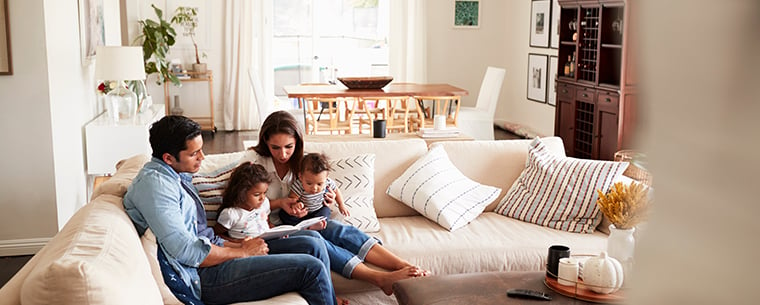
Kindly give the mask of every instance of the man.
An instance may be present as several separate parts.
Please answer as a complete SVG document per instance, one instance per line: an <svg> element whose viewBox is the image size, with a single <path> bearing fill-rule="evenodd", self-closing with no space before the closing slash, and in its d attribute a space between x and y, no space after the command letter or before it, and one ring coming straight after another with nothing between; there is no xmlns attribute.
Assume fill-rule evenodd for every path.
<svg viewBox="0 0 760 305"><path fill-rule="evenodd" d="M200 125L184 116L167 116L150 126L150 143L153 151L151 161L145 164L133 181L124 198L124 207L141 236L148 228L154 233L159 247L157 255L164 280L177 298L185 304L225 304L263 299L295 290L311 304L335 304L335 298L329 272L329 260L323 240L306 235L294 236L265 243L262 239L246 239L238 243L223 240L198 223L200 199L191 182L191 174L198 171L204 158ZM269 252L286 253L290 254L269 255Z"/></svg>

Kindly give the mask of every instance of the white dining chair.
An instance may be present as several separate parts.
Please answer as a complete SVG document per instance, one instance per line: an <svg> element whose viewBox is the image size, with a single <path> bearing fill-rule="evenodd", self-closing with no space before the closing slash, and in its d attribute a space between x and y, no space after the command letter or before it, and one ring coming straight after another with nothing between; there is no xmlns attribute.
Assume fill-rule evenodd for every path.
<svg viewBox="0 0 760 305"><path fill-rule="evenodd" d="M295 117L298 122L300 127L305 130L305 109L295 109L283 107L285 103L281 101L275 96L271 96L270 98L266 98L264 92L260 79L257 76L250 68L248 72L249 81L253 92L253 96L255 100L257 110L259 117L258 130L260 128L267 116L273 112L280 110L285 110L291 113Z"/></svg>
<svg viewBox="0 0 760 305"><path fill-rule="evenodd" d="M475 107L460 107L458 115L458 128L466 135L471 137L476 140L494 140L494 116L505 74L505 68L488 67L483 80L478 96Z"/></svg>

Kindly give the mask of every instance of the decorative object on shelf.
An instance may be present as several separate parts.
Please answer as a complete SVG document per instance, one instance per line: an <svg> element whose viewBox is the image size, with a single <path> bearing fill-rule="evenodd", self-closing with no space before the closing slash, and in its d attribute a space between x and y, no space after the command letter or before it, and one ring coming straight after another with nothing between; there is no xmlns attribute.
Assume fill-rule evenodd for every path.
<svg viewBox="0 0 760 305"><path fill-rule="evenodd" d="M140 80L145 79L145 72L143 68L142 61L143 57L142 48L138 47L106 46L98 46L97 53L95 71L95 79L115 81L116 85L106 94L105 100L110 117L115 121L126 120L130 119L134 117L138 108L138 98L136 94L128 89L122 81L129 80ZM108 88L112 87L110 81Z"/></svg>
<svg viewBox="0 0 760 305"><path fill-rule="evenodd" d="M608 237L608 242L607 251L610 257L617 259L621 264L625 274L629 274L633 267L633 260L635 248L635 239L634 237L635 227L627 229L618 229L614 224L610 224L609 229L610 233Z"/></svg>
<svg viewBox="0 0 760 305"><path fill-rule="evenodd" d="M351 89L381 89L393 80L393 77L389 76L380 76L378 77L338 77L338 80L348 88Z"/></svg>
<svg viewBox="0 0 760 305"><path fill-rule="evenodd" d="M604 294L614 293L621 288L624 280L624 276L622 267L618 260L608 256L606 252L601 252L600 256L587 259L583 266L582 278L585 285L591 290L597 293Z"/></svg>
<svg viewBox="0 0 760 305"><path fill-rule="evenodd" d="M170 22L180 25L184 28L183 36L189 36L193 44L195 53L195 63L193 63L193 71L198 73L192 75L192 77L201 77L206 73L207 69L206 63L201 63L197 43L195 39L196 30L198 26L198 7L192 7L180 6L175 10L175 14L172 18ZM206 53L203 53L203 57L205 57Z"/></svg>
<svg viewBox="0 0 760 305"><path fill-rule="evenodd" d="M565 286L573 286L577 283L579 275L579 263L577 259L570 257L560 258L559 263L557 279L559 284Z"/></svg>
<svg viewBox="0 0 760 305"><path fill-rule="evenodd" d="M144 80L133 80L127 82L128 88L136 94L138 100L137 107L137 112L141 113L148 109L152 103L152 98L148 94L148 92Z"/></svg>
<svg viewBox="0 0 760 305"><path fill-rule="evenodd" d="M8 4L8 0L0 0L3 3L0 3L0 75L12 75L13 73L11 57L10 36L10 31L9 26L10 26L8 10L7 6Z"/></svg>
<svg viewBox="0 0 760 305"><path fill-rule="evenodd" d="M531 54L529 56L529 61L527 77L527 99L542 103L546 103L546 96L547 92L545 86L547 74L547 62L548 58L547 55L539 54Z"/></svg>
<svg viewBox="0 0 760 305"><path fill-rule="evenodd" d="M181 115L185 112L184 111L180 106L180 97L179 95L175 95L174 98L174 105L171 110L171 115Z"/></svg>
<svg viewBox="0 0 760 305"><path fill-rule="evenodd" d="M147 19L137 21L141 27L141 34L134 40L142 46L143 51L144 71L146 75L158 74L156 82L159 85L168 81L179 87L181 83L177 77L171 73L170 66L170 62L166 57L170 49L175 43L176 32L169 22L163 19L163 12L154 5L151 5L159 21Z"/></svg>
<svg viewBox="0 0 760 305"><path fill-rule="evenodd" d="M550 5L549 0L540 0L536 1L532 1L530 33L530 47L536 47L549 48L549 34L550 30L548 26Z"/></svg>
<svg viewBox="0 0 760 305"><path fill-rule="evenodd" d="M479 0L455 0L454 7L454 28L478 28L480 23L480 9Z"/></svg>

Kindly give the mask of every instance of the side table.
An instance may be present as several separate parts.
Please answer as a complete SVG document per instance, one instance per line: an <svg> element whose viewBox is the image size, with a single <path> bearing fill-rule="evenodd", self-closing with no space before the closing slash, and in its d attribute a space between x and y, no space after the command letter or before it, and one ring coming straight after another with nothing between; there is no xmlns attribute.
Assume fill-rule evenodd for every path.
<svg viewBox="0 0 760 305"><path fill-rule="evenodd" d="M521 304L595 304L564 296L553 291L544 284L545 272L495 272L473 273L434 276L406 279L394 283L393 290L399 305L466 304L488 305ZM507 297L506 291L514 288L535 290L547 293L554 298L549 302L537 300L513 298Z"/></svg>

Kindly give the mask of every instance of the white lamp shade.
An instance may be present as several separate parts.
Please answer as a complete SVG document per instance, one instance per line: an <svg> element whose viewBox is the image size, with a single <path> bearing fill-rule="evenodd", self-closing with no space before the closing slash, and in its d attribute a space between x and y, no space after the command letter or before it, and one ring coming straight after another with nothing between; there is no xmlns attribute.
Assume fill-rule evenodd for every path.
<svg viewBox="0 0 760 305"><path fill-rule="evenodd" d="M98 46L96 55L95 78L99 80L144 80L146 77L144 67L142 47L122 46Z"/></svg>

